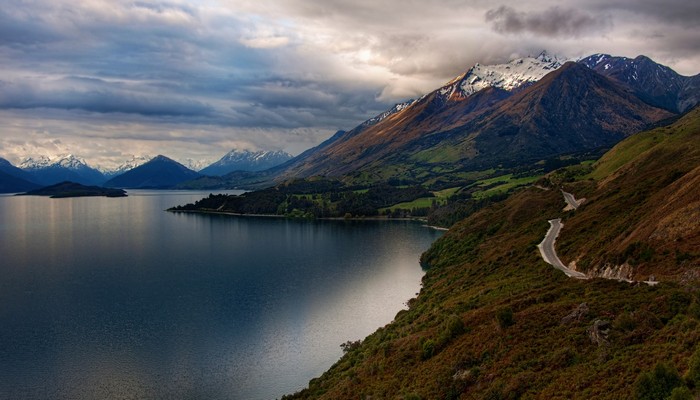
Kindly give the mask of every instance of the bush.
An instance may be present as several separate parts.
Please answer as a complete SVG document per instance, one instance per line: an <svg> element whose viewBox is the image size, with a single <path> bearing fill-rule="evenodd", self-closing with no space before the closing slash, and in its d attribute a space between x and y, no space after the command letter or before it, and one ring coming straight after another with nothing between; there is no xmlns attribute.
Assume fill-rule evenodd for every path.
<svg viewBox="0 0 700 400"><path fill-rule="evenodd" d="M424 342L423 341L422 350L422 357L425 361L426 360L430 358L434 355L436 344L435 346L435 341L431 339L429 339Z"/></svg>
<svg viewBox="0 0 700 400"><path fill-rule="evenodd" d="M690 358L689 361L689 368L687 373L685 377L688 382L696 388L700 386L700 347L699 347Z"/></svg>
<svg viewBox="0 0 700 400"><path fill-rule="evenodd" d="M685 386L681 386L674 388L669 398L671 400L693 400L693 396L690 390Z"/></svg>
<svg viewBox="0 0 700 400"><path fill-rule="evenodd" d="M663 363L660 363L655 366L654 370L641 374L635 384L635 398L642 400L654 400L665 399L670 396L674 389L682 385L682 381L676 369Z"/></svg>
<svg viewBox="0 0 700 400"><path fill-rule="evenodd" d="M504 329L514 324L514 321L512 308L508 307L500 309L496 312L496 318L500 328Z"/></svg>

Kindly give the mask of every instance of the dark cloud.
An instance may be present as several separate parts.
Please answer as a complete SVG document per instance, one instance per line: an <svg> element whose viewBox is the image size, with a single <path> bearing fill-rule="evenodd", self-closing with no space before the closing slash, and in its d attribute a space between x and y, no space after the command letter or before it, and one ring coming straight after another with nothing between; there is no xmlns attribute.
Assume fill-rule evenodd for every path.
<svg viewBox="0 0 700 400"><path fill-rule="evenodd" d="M563 8L555 6L539 12L522 12L508 6L501 6L497 8L488 10L485 15L486 22L490 22L494 30L500 33L511 34L529 33L551 37L577 37L592 34L599 34L608 30L611 26L610 17L602 15L597 16L572 8Z"/></svg>
<svg viewBox="0 0 700 400"><path fill-rule="evenodd" d="M700 2L696 1L680 0L637 0L633 1L625 0L599 0L591 6L600 11L619 14L621 10L636 16L642 16L647 19L659 21L664 23L671 27L676 26L687 28L691 28L698 32L698 21L700 21Z"/></svg>
<svg viewBox="0 0 700 400"><path fill-rule="evenodd" d="M629 56L643 54L673 67L685 66L685 74L695 74L700 61L700 31L696 28L700 3L686 0L535 0L500 7L491 0L324 0L246 0L203 2L192 0L30 0L4 2L0 11L0 154L10 151L18 157L48 141L38 140L36 145L18 146L29 135L61 137L61 150L77 153L90 160L90 148L102 148L102 157L108 157L118 145L119 154L153 154L153 148L183 159L193 154L224 153L233 147L286 149L297 153L323 140L337 129L349 129L400 101L421 96L477 63L499 63L544 49L570 57L600 52Z"/></svg>

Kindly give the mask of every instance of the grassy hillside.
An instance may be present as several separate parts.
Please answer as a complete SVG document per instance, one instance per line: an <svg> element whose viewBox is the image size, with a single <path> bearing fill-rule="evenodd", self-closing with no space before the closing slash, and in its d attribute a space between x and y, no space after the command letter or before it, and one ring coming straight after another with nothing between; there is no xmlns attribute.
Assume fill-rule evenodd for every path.
<svg viewBox="0 0 700 400"><path fill-rule="evenodd" d="M568 215L559 244L564 244L566 257L584 250L599 255L616 253L625 241L658 238L666 247L653 250L651 258L659 267L647 262L644 273L653 273L667 280L655 286L604 279L572 280L543 262L536 248L548 229L547 219L566 216L560 190L531 187L518 192L508 199L478 211L453 227L426 252L422 261L429 267L419 296L409 302L409 310L399 312L392 323L380 329L360 343L345 343L345 355L326 374L311 381L308 389L287 398L294 399L480 399L555 398L572 399L668 398L675 387L674 398L689 398L700 393L700 300L698 293L698 262L691 250L697 251L698 218L691 219L697 209L698 160L695 155L699 114L697 110L670 127L643 134L659 136L658 141L633 155L635 146L624 143L614 150L627 159L622 163L612 153L593 167L584 166L550 176L549 183L559 184L562 176L567 180L566 188L590 198L587 205ZM647 257L646 246L633 245L628 255L640 258ZM685 272L679 275L666 273L669 264L679 262ZM645 135L630 140L650 141ZM610 238L624 238L620 244Z"/></svg>
<svg viewBox="0 0 700 400"><path fill-rule="evenodd" d="M700 109L695 109L671 125L638 134L619 144L596 163L590 175L596 182L575 182L567 186L570 191L588 199L584 205L566 221L560 242L564 261L575 261L579 268L599 275L607 269L639 280L651 274L662 280L678 280L689 274L693 275L700 262Z"/></svg>

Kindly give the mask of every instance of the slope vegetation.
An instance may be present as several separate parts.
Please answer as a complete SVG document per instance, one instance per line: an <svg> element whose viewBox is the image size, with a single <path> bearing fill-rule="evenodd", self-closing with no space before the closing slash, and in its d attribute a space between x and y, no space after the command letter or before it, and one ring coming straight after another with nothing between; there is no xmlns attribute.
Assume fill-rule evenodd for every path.
<svg viewBox="0 0 700 400"><path fill-rule="evenodd" d="M394 321L360 342L343 344L345 355L328 372L310 382L309 388L287 398L294 399L348 399L385 398L408 399L475 399L560 398L573 399L668 398L675 389L675 398L691 398L700 388L700 323L698 258L682 249L695 249L700 228L697 224L698 181L697 130L700 112L696 109L670 127L644 133L621 144L595 166L599 180L589 179L590 167L584 166L554 173L537 186L519 191L506 200L478 211L453 227L424 254L422 262L429 267L419 296L408 302L409 309L398 313ZM664 278L658 286L648 286L607 279L573 280L543 262L536 247L548 230L548 219L567 216L561 240L566 255L601 249L594 256L613 254L627 242L657 237L669 252L659 248L651 256L658 266L647 263L645 272ZM565 203L558 188L563 182L567 190L589 199L574 212L562 212ZM658 135L657 145L644 147L635 156L632 141L646 141L644 135ZM685 273L667 273L667 263L680 263ZM630 254L641 256L645 245L635 245ZM619 236L606 236L608 225Z"/></svg>
<svg viewBox="0 0 700 400"><path fill-rule="evenodd" d="M671 125L638 134L619 144L595 164L590 176L596 179L595 188L589 183L571 183L570 188L586 194L588 201L567 222L561 240L565 262L575 261L578 268L594 275L613 276L642 280L652 274L661 280L688 278L695 275L700 257L700 167L700 108L696 108Z"/></svg>

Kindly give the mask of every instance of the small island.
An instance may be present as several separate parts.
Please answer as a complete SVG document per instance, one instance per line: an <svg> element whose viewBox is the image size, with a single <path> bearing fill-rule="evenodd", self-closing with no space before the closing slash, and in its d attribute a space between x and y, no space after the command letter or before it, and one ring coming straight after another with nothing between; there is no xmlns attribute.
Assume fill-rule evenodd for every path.
<svg viewBox="0 0 700 400"><path fill-rule="evenodd" d="M87 197L90 196L115 197L126 197L127 195L126 191L122 189L107 188L96 186L88 186L73 182L67 181L30 191L19 195L48 196L51 198Z"/></svg>

